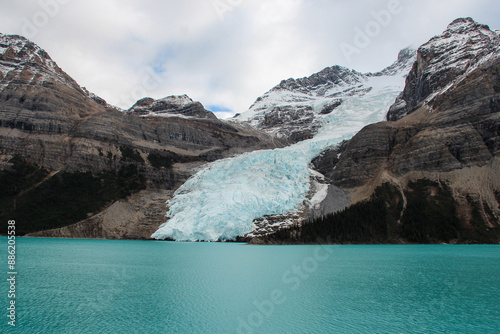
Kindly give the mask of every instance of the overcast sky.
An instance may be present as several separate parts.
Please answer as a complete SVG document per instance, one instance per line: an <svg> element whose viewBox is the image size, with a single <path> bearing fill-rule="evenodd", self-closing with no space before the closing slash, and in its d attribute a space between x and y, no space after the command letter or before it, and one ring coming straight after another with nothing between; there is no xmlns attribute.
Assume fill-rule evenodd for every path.
<svg viewBox="0 0 500 334"><path fill-rule="evenodd" d="M29 38L44 48L59 65L80 84L113 104L128 109L137 99L147 96L155 98L183 94L203 103L207 109L229 111L233 113L244 111L261 95L284 79L308 76L329 66L339 64L364 72L377 71L391 64L396 58L399 50L408 46L417 47L443 31L454 18L468 16L495 29L500 29L500 1L496 0L358 0L117 0L0 0L0 32L7 34L19 34Z"/></svg>

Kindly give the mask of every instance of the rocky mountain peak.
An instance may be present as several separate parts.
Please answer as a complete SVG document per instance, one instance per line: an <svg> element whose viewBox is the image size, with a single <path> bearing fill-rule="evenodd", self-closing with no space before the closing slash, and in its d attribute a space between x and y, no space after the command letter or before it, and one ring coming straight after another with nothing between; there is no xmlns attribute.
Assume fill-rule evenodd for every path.
<svg viewBox="0 0 500 334"><path fill-rule="evenodd" d="M402 49L398 54L397 62L400 63L405 63L412 59L416 54L416 50L410 47L409 47Z"/></svg>
<svg viewBox="0 0 500 334"><path fill-rule="evenodd" d="M235 116L234 121L248 123L254 127L272 134L280 138L288 138L292 143L310 138L318 131L327 116L342 104L344 98L353 95L362 95L371 91L375 85L380 86L396 84L401 87L404 82L401 78L407 74L415 59L415 50L408 48L399 53L397 61L390 66L377 73L363 73L338 65L328 67L310 76L296 79L290 78L281 82L256 100L246 112ZM381 77L390 79L382 82Z"/></svg>
<svg viewBox="0 0 500 334"><path fill-rule="evenodd" d="M50 132L54 127L61 133L70 130L78 120L95 113L102 112L107 105L105 101L81 87L53 61L46 51L33 42L21 36L0 34L0 101L2 105L0 116L0 125L5 126L44 132ZM40 116L35 123L32 118L35 113ZM54 119L58 119L58 125L54 124Z"/></svg>
<svg viewBox="0 0 500 334"><path fill-rule="evenodd" d="M0 33L0 79L6 79L10 71L12 77L16 70L20 70L29 71L33 73L37 73L39 78L43 81L52 80L68 85L79 90L81 89L76 82L63 71L58 66L51 58L48 53L36 44L21 36L17 35L6 35ZM4 80L4 85L9 82Z"/></svg>
<svg viewBox="0 0 500 334"><path fill-rule="evenodd" d="M191 98L184 94L185 95L178 95L168 96L163 98L156 101L155 100L156 104L161 104L161 103L173 105L178 106L183 106L194 103L194 102Z"/></svg>
<svg viewBox="0 0 500 334"><path fill-rule="evenodd" d="M363 74L354 70L349 69L345 67L336 65L337 66L328 67L308 77L296 79L291 78L284 80L278 85L272 88L271 91L290 90L302 92L309 95L323 95L326 90L335 86L342 86L358 84L362 82L365 78Z"/></svg>
<svg viewBox="0 0 500 334"><path fill-rule="evenodd" d="M431 94L435 95L452 83L457 81L467 73L473 70L483 61L498 52L500 45L500 36L486 25L477 23L471 18L461 18L452 22L442 34L434 37L417 50L417 59L407 78L406 85L404 90L390 109L387 120L397 120L412 112L420 103L425 101L429 102L432 98Z"/></svg>
<svg viewBox="0 0 500 334"><path fill-rule="evenodd" d="M447 30L448 32L455 33L463 33L477 28L478 27L482 27L488 30L490 28L486 25L478 23L475 21L470 17L465 17L467 18L458 18L456 19L448 25Z"/></svg>
<svg viewBox="0 0 500 334"><path fill-rule="evenodd" d="M147 97L139 100L125 113L137 115L144 117L186 117L210 119L216 119L217 117L211 112L205 109L201 103L194 101L186 95L174 95L172 96L168 96L161 99L155 100L153 98Z"/></svg>
<svg viewBox="0 0 500 334"><path fill-rule="evenodd" d="M52 61L49 55L42 49L34 43L23 37L18 35L7 35L0 33L0 55L2 56L2 60L26 61L34 57L38 57L37 61Z"/></svg>
<svg viewBox="0 0 500 334"><path fill-rule="evenodd" d="M129 110L130 111L137 111L138 108L147 108L151 107L155 100L154 99L149 97L145 97L137 101Z"/></svg>

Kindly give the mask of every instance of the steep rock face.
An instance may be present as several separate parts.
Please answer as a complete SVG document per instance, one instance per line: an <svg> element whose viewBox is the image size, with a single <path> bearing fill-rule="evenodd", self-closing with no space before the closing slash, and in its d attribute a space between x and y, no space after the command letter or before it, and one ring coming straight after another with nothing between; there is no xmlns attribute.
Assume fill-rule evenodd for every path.
<svg viewBox="0 0 500 334"><path fill-rule="evenodd" d="M150 189L172 190L181 185L192 173L192 169L204 163L239 153L256 149L274 147L269 137L245 125L227 123L218 119L198 102L194 102L187 96L169 97L155 101L148 99L141 100L128 112L124 113L107 105L106 101L78 85L75 81L59 68L44 50L23 37L0 34L0 165L3 169L12 167L11 159L18 155L28 162L45 168L49 174L89 172L98 175L110 172L123 173L132 170L144 177L142 182ZM15 205L7 210L0 215L15 209ZM143 115L140 108L148 111Z"/></svg>
<svg viewBox="0 0 500 334"><path fill-rule="evenodd" d="M472 166L483 166L491 162L492 158L499 155L499 126L500 116L497 102L500 94L500 53L490 54L489 60L483 62L459 81L457 81L445 91L436 95L426 104L413 112L415 113L396 122L378 123L366 127L350 141L337 166L334 176L337 183L345 187L360 186L376 174L377 169L383 166L400 175L416 170L446 172Z"/></svg>
<svg viewBox="0 0 500 334"><path fill-rule="evenodd" d="M347 143L340 156L336 150L324 153L315 164L332 179L334 184L350 192L353 202L368 198L376 186L386 182L392 183L403 189L411 181L426 179L447 183L451 188L454 199L458 205L457 209L464 224L469 224L473 218L473 207L477 206L482 218L490 229L499 229L500 213L498 195L500 188L500 110L498 103L500 96L500 53L498 48L500 41L494 32L468 19L455 20L440 38L434 38L419 50L419 58L407 79L404 93L415 98L406 100L412 112L406 116L394 112L394 105L389 113L391 118L399 118L399 120L373 124L364 128ZM441 50L449 50L450 54L437 56L438 52L434 50L434 57L423 61L422 53L433 45L439 45ZM465 50L473 50L478 59L469 58L470 54L457 45L457 41L467 41ZM478 225L472 225L470 229L478 229Z"/></svg>
<svg viewBox="0 0 500 334"><path fill-rule="evenodd" d="M118 167L121 147L132 147L145 157L151 151L163 151L191 157L202 156L202 160L211 160L238 151L250 150L259 146L266 137L246 127L220 121L210 112L205 110L201 104L193 101L188 96L170 97L156 101L145 99L141 100L125 114L111 108L105 108L106 102L83 89L51 60L47 53L33 43L19 36L0 35L0 67L2 74L0 85L0 134L2 138L1 150L4 155L22 154L31 161L52 169L98 171ZM167 114L171 117L141 117L144 109L156 116Z"/></svg>
<svg viewBox="0 0 500 334"><path fill-rule="evenodd" d="M45 51L33 43L19 36L12 36L0 34L0 101L2 109L0 115L0 126L25 131L36 131L40 133L67 133L82 119L103 110L102 106L90 99L74 80L61 70Z"/></svg>
<svg viewBox="0 0 500 334"><path fill-rule="evenodd" d="M408 72L415 59L415 50L409 49L404 49L400 53L396 62L380 72L364 74L341 66L332 66L305 78L285 80L257 99L247 111L234 117L235 122L247 123L256 128L271 134L279 138L286 138L292 142L296 142L311 138L315 135L321 126L325 116L331 113L342 104L343 100L347 97L368 92L374 88L372 78L376 77L399 78Z"/></svg>
<svg viewBox="0 0 500 334"><path fill-rule="evenodd" d="M393 121L397 120L414 111L421 103L425 103L435 95L461 79L483 62L488 60L491 55L498 52L500 42L500 38L496 32L490 30L488 26L477 23L472 18L461 18L452 22L442 34L433 38L428 42L420 47L417 52L417 59L406 80L406 87L389 111L387 119Z"/></svg>

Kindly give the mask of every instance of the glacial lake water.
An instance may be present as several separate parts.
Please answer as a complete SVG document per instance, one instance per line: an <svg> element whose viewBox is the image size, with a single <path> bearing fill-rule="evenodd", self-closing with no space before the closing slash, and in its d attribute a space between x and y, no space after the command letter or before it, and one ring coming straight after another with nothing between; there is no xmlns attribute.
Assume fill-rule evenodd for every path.
<svg viewBox="0 0 500 334"><path fill-rule="evenodd" d="M8 283L3 279L1 333L14 333L500 333L500 245L366 246L253 246L235 243L185 243L142 241L72 240L17 238L16 243L16 328L7 325ZM2 238L1 256L7 269L7 238Z"/></svg>

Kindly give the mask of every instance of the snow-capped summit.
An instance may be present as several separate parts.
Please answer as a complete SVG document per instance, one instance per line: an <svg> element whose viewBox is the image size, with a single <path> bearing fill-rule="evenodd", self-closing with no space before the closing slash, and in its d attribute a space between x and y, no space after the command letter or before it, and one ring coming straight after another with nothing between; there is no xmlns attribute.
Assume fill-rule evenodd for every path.
<svg viewBox="0 0 500 334"><path fill-rule="evenodd" d="M330 95L330 90L336 88L349 86L359 84L363 82L364 76L363 74L345 67L336 65L337 66L328 67L319 72L308 77L297 79L289 78L291 79L284 80L278 85L270 90L272 91L291 90L304 93L313 96L326 96Z"/></svg>
<svg viewBox="0 0 500 334"><path fill-rule="evenodd" d="M194 101L189 97L185 94L183 95L174 95L165 97L157 100L155 104L158 104L162 102L174 105L179 107L186 106L186 105L194 103Z"/></svg>
<svg viewBox="0 0 500 334"><path fill-rule="evenodd" d="M478 66L492 57L498 57L498 52L500 48L500 36L486 25L475 22L472 18L459 18L452 22L443 33L434 37L417 50L417 60L407 78L407 83L405 89L398 98L388 113L388 120L397 120L412 112L421 102L428 102L449 86L459 81Z"/></svg>
<svg viewBox="0 0 500 334"><path fill-rule="evenodd" d="M389 79L386 83L390 85L390 78L399 78L408 72L415 59L415 50L409 49L404 49L400 53L396 62L380 72L364 74L339 65L326 68L308 77L297 79L290 78L281 82L256 100L248 110L234 117L233 121L248 123L254 127L275 135L281 138L287 138L292 142L296 142L310 138L316 134L326 116L342 104L343 98L368 92L376 85L383 85L382 77Z"/></svg>
<svg viewBox="0 0 500 334"><path fill-rule="evenodd" d="M445 71L452 70L457 73L466 71L472 66L476 65L485 57L490 56L500 48L500 37L486 25L475 22L472 18L461 18L453 21L441 35L436 36L418 49L418 55L417 72L427 74L438 71Z"/></svg>
<svg viewBox="0 0 500 334"><path fill-rule="evenodd" d="M49 63L51 60L50 56L42 49L34 43L23 37L18 35L8 35L0 33L0 55L2 55L2 60L15 60L19 62L34 59L36 56L36 61ZM16 58L13 56L16 55Z"/></svg>
<svg viewBox="0 0 500 334"><path fill-rule="evenodd" d="M8 78L13 78L19 73L24 72L25 74L32 73L33 75L31 85L40 84L46 81L53 80L76 89L81 90L77 83L63 71L59 67L51 58L46 51L41 48L36 44L21 36L15 35L7 35L0 33L0 79L2 82L0 89L8 85L12 81Z"/></svg>
<svg viewBox="0 0 500 334"><path fill-rule="evenodd" d="M126 113L138 115L145 117L188 117L195 118L216 119L217 117L211 112L205 109L201 103L193 101L191 98L184 94L185 95L177 95L169 96L156 100L148 97L138 100Z"/></svg>

